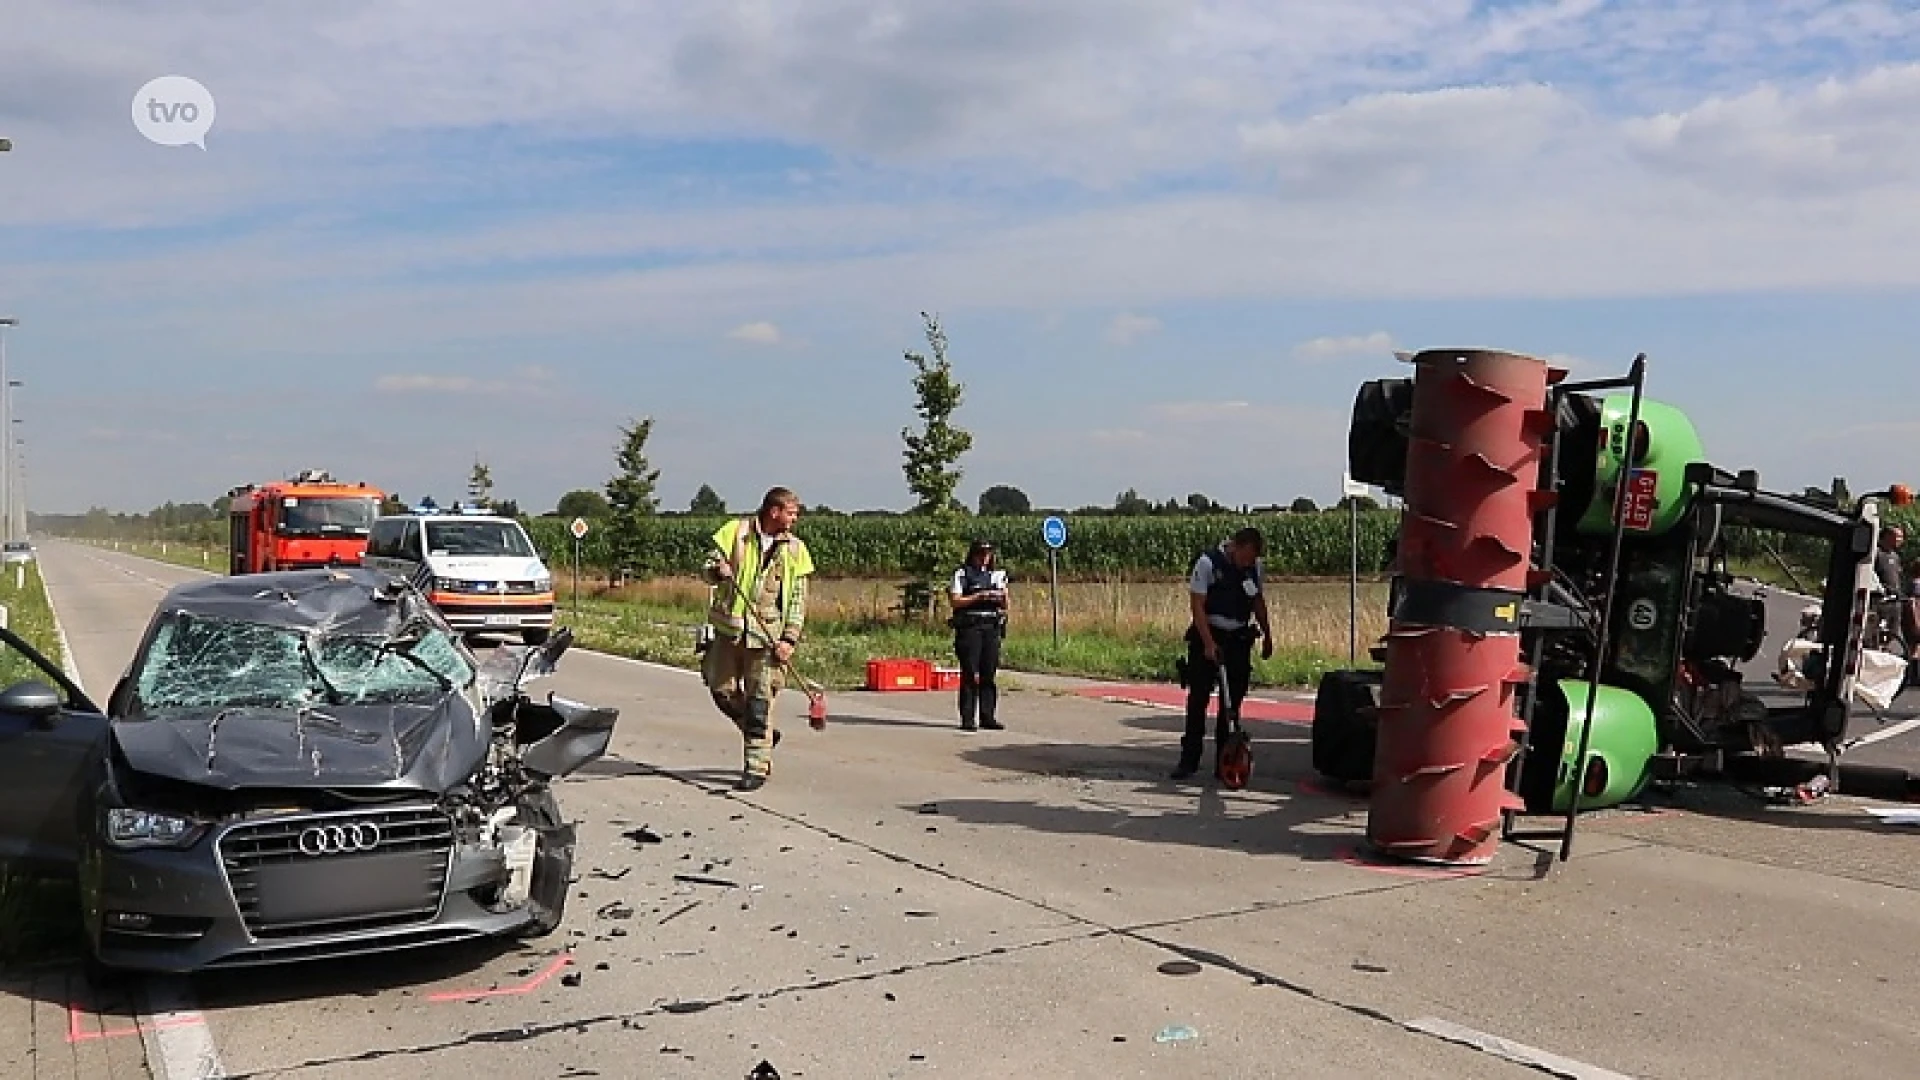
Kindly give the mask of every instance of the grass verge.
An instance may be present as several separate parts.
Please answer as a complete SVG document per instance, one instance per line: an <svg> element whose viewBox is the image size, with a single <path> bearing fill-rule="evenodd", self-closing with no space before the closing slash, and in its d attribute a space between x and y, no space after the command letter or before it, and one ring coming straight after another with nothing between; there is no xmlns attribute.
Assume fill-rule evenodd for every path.
<svg viewBox="0 0 1920 1080"><path fill-rule="evenodd" d="M0 970L75 957L82 942L77 893L71 880L46 879L26 869L0 865ZM6 607L9 628L59 667L67 662L37 563L0 569L0 604ZM0 688L28 678L45 678L26 658L10 649L0 650Z"/></svg>
<svg viewBox="0 0 1920 1080"><path fill-rule="evenodd" d="M1017 588L1001 662L1008 670L1103 679L1172 681L1174 659L1186 652L1182 637L1188 618L1183 582L1114 580L1062 583L1058 594L1061 632L1056 646L1052 630L1054 596L1042 582ZM953 667L953 633L938 620L908 621L892 610L899 584L893 580L839 579L818 581L813 588L807 640L795 664L805 676L835 690L864 686L866 662L874 658L918 658ZM558 585L558 622L574 627L579 644L589 649L690 669L699 667L691 642L707 601L706 587L694 578L665 577L619 587L582 579L578 617L574 615L571 580L563 574ZM1275 581L1269 586L1276 641L1275 656L1255 662L1255 684L1264 687L1313 687L1323 671L1347 666L1348 594L1345 581ZM224 564L224 552L190 545L119 541L119 551L185 567L217 569ZM1365 649L1385 632L1385 584L1363 581L1359 598L1359 666L1372 667Z"/></svg>

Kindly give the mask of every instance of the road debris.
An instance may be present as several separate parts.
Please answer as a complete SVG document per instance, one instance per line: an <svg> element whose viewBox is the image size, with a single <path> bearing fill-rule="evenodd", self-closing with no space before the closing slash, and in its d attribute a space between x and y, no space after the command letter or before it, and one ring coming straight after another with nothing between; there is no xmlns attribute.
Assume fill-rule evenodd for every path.
<svg viewBox="0 0 1920 1080"><path fill-rule="evenodd" d="M739 888L738 883L726 879L699 874L674 874L674 880L682 883L707 885L725 888Z"/></svg>
<svg viewBox="0 0 1920 1080"><path fill-rule="evenodd" d="M1202 969L1199 964L1188 960L1176 960L1166 962L1158 966L1157 971L1163 975L1178 976L1187 976L1200 973Z"/></svg>
<svg viewBox="0 0 1920 1080"><path fill-rule="evenodd" d="M635 912L633 907L621 901L613 901L602 906L596 912L596 918L611 920L626 920L632 918Z"/></svg>
<svg viewBox="0 0 1920 1080"><path fill-rule="evenodd" d="M660 920L659 925L663 926L700 906L701 901L696 900L687 904Z"/></svg>
<svg viewBox="0 0 1920 1080"><path fill-rule="evenodd" d="M1182 1025L1165 1027L1155 1035L1155 1042L1164 1044L1194 1040L1199 1037L1198 1031L1190 1026Z"/></svg>
<svg viewBox="0 0 1920 1080"><path fill-rule="evenodd" d="M600 880L619 881L631 872L632 867L623 867L616 872L610 872L597 868L591 871L589 876Z"/></svg>
<svg viewBox="0 0 1920 1080"><path fill-rule="evenodd" d="M745 1080L782 1080L781 1075L778 1071L770 1062L763 1060L746 1076Z"/></svg>

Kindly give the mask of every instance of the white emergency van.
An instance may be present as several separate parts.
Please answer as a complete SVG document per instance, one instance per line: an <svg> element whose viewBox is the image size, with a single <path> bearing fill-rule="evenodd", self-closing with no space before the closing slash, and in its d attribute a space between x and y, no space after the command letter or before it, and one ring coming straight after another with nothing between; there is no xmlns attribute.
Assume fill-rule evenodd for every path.
<svg viewBox="0 0 1920 1080"><path fill-rule="evenodd" d="M382 517L372 524L363 565L411 580L455 628L462 631L517 633L527 644L538 645L548 638L554 619L553 577L519 521L482 512L419 510Z"/></svg>

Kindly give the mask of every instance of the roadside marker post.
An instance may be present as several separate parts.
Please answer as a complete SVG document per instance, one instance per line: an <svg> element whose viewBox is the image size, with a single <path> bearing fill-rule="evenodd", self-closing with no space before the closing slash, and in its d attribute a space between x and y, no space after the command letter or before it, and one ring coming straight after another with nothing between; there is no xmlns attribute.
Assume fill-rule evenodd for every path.
<svg viewBox="0 0 1920 1080"><path fill-rule="evenodd" d="M1058 552L1066 545L1068 533L1065 521L1059 516L1049 516L1042 523L1042 538L1048 548L1050 572L1050 599L1051 603L1053 643L1056 651L1059 645L1059 619Z"/></svg>
<svg viewBox="0 0 1920 1080"><path fill-rule="evenodd" d="M569 530L573 538L572 599L573 616L577 620L579 616L579 594L578 596L582 540L589 530L588 522L583 517L575 517L569 525Z"/></svg>

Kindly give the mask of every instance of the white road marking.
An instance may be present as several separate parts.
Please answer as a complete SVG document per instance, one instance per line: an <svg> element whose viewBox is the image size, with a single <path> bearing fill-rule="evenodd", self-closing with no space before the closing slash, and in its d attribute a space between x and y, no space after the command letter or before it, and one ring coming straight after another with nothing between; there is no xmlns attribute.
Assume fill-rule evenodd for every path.
<svg viewBox="0 0 1920 1080"><path fill-rule="evenodd" d="M1848 749L1856 748L1898 736L1920 727L1920 716L1916 716L1850 741L1846 745Z"/></svg>
<svg viewBox="0 0 1920 1080"><path fill-rule="evenodd" d="M228 1075L220 1057L205 1016L198 1011L185 980L178 977L151 977L144 981L135 1011L145 1016L136 1016L149 1066L157 1080L220 1080ZM82 692L86 691L49 587L43 578L43 588L63 654L65 673ZM135 578L142 576L116 566ZM166 585L148 577L153 584ZM111 566L105 559L95 560Z"/></svg>
<svg viewBox="0 0 1920 1080"><path fill-rule="evenodd" d="M205 1018L197 1009L185 979L176 975L146 979L142 995L147 1023L142 1025L148 1060L158 1080L220 1080L228 1076Z"/></svg>
<svg viewBox="0 0 1920 1080"><path fill-rule="evenodd" d="M1627 1075L1560 1056L1553 1053L1433 1017L1424 1017L1405 1023L1406 1027L1444 1040L1461 1044L1494 1056L1572 1080L1634 1080Z"/></svg>

